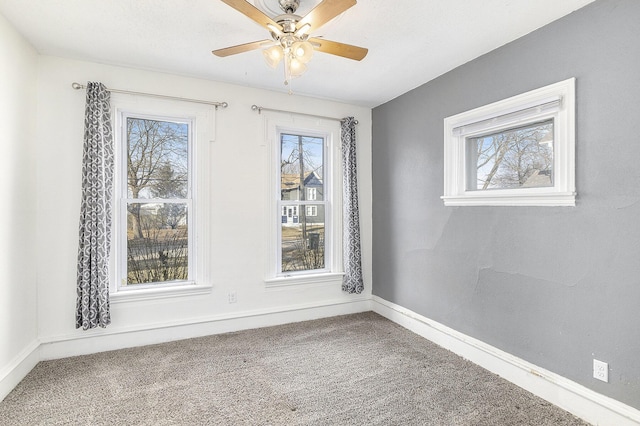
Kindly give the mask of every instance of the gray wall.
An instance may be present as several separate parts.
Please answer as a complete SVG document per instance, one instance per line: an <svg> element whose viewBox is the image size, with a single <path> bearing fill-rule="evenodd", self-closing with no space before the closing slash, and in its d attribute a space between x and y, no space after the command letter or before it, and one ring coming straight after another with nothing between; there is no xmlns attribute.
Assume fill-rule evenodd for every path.
<svg viewBox="0 0 640 426"><path fill-rule="evenodd" d="M402 306L568 378L594 390L640 409L640 0L600 0L568 16L466 64L373 110L373 294ZM576 78L577 107L576 180L578 195L576 207L444 207L440 197L443 192L443 121L445 117L572 77ZM592 378L592 358L610 363L610 384Z"/></svg>

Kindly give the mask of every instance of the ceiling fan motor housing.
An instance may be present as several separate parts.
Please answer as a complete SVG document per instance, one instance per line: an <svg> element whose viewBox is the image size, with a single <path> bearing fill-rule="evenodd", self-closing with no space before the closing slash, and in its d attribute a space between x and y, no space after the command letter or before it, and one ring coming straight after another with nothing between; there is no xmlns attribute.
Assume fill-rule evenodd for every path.
<svg viewBox="0 0 640 426"><path fill-rule="evenodd" d="M274 18L274 19L282 28L282 32L288 34L295 33L297 29L297 23L302 19L300 16L292 14L284 14L286 15L281 15Z"/></svg>

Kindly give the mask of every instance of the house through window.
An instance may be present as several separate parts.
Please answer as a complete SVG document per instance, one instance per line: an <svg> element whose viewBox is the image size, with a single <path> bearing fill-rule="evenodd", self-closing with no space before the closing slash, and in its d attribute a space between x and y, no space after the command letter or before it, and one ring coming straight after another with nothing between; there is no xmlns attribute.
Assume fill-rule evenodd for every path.
<svg viewBox="0 0 640 426"><path fill-rule="evenodd" d="M269 229L269 248L266 269L265 283L267 287L275 287L314 284L341 285L343 273L342 244L342 179L340 137L340 125L339 121L318 119L276 113L266 116L266 137L272 154L270 161L270 179L266 182L270 214L266 218Z"/></svg>
<svg viewBox="0 0 640 426"><path fill-rule="evenodd" d="M325 138L320 136L291 133L280 133L279 156L280 162L279 179L280 205L279 209L288 214L282 216L280 227L278 247L281 273L304 272L322 270L326 268L325 254L326 250L325 241L325 202L324 198L325 188ZM313 200L313 205L308 204Z"/></svg>

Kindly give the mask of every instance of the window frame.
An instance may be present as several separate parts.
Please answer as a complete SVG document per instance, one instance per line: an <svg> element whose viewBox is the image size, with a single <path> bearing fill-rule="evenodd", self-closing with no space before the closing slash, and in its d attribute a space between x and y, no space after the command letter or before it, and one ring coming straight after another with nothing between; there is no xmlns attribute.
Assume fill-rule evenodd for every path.
<svg viewBox="0 0 640 426"><path fill-rule="evenodd" d="M112 94L112 118L114 125L115 170L114 177L114 196L112 236L110 299L116 303L121 302L156 299L210 293L212 288L209 276L209 225L206 219L209 208L209 160L210 144L213 140L215 125L215 110L213 106L204 105L174 100L153 100L125 94ZM188 206L188 236L189 276L187 280L121 286L122 279L126 279L126 256L127 249L126 232L127 226L126 205L129 200L127 184L127 158L126 117L183 123L189 123L189 182L187 198L191 200ZM136 199L140 202L159 202L165 199Z"/></svg>
<svg viewBox="0 0 640 426"><path fill-rule="evenodd" d="M442 198L445 206L575 206L575 77L452 116L444 118L444 194ZM554 185L546 187L485 189L467 189L468 176L467 153L467 139L485 134L509 130L553 118L554 136L553 161Z"/></svg>
<svg viewBox="0 0 640 426"><path fill-rule="evenodd" d="M338 122L331 122L327 120L296 117L287 114L271 113L265 116L265 131L270 151L270 161L268 187L266 191L268 199L266 204L270 210L267 215L269 235L268 241L266 275L264 281L267 288L295 285L328 284L340 284L343 275L342 256L342 190L340 145L340 126ZM282 272L281 257L282 207L283 203L300 206L310 204L325 204L325 268L317 270L288 272ZM291 134L324 138L323 161L324 176L323 201L311 200L292 201L288 200L280 200L280 134Z"/></svg>
<svg viewBox="0 0 640 426"><path fill-rule="evenodd" d="M117 139L119 155L118 159L119 163L117 169L119 176L116 194L118 201L118 221L120 225L116 231L116 238L118 246L117 254L116 281L116 292L123 292L153 288L158 288L186 286L195 284L195 260L197 253L195 245L195 227L197 223L195 212L196 201L194 200L195 186L193 181L195 169L194 164L194 134L195 118L142 114L125 110L119 110L119 125L118 130L120 134ZM124 285L127 279L128 271L127 253L128 249L127 230L127 208L130 203L151 204L158 204L166 202L179 202L185 203L187 207L187 228L188 278L184 280L138 284L130 284ZM127 172L127 156L123 154L128 151L126 129L126 123L128 118L184 124L188 125L187 160L188 165L187 176L187 198L173 199L143 198L128 198L128 180L124 177Z"/></svg>

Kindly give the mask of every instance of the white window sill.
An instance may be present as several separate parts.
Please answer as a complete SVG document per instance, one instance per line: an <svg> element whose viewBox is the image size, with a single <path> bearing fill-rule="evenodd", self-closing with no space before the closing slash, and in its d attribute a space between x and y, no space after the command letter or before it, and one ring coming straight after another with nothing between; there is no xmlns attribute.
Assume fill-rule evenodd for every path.
<svg viewBox="0 0 640 426"><path fill-rule="evenodd" d="M309 285L318 284L330 284L341 283L344 273L340 272L341 273L325 273L309 275L300 275L286 276L268 279L265 280L265 286L268 288L273 288L291 286Z"/></svg>
<svg viewBox="0 0 640 426"><path fill-rule="evenodd" d="M176 286L155 288L131 289L110 293L110 301L115 304L121 303L169 298L207 294L212 293L212 287L208 285L182 285L180 286Z"/></svg>
<svg viewBox="0 0 640 426"><path fill-rule="evenodd" d="M507 195L491 194L492 191L478 192L476 193L467 193L457 196L453 195L447 196L442 196L445 206L551 206L574 207L576 194L575 192L563 193L556 192L511 194Z"/></svg>

